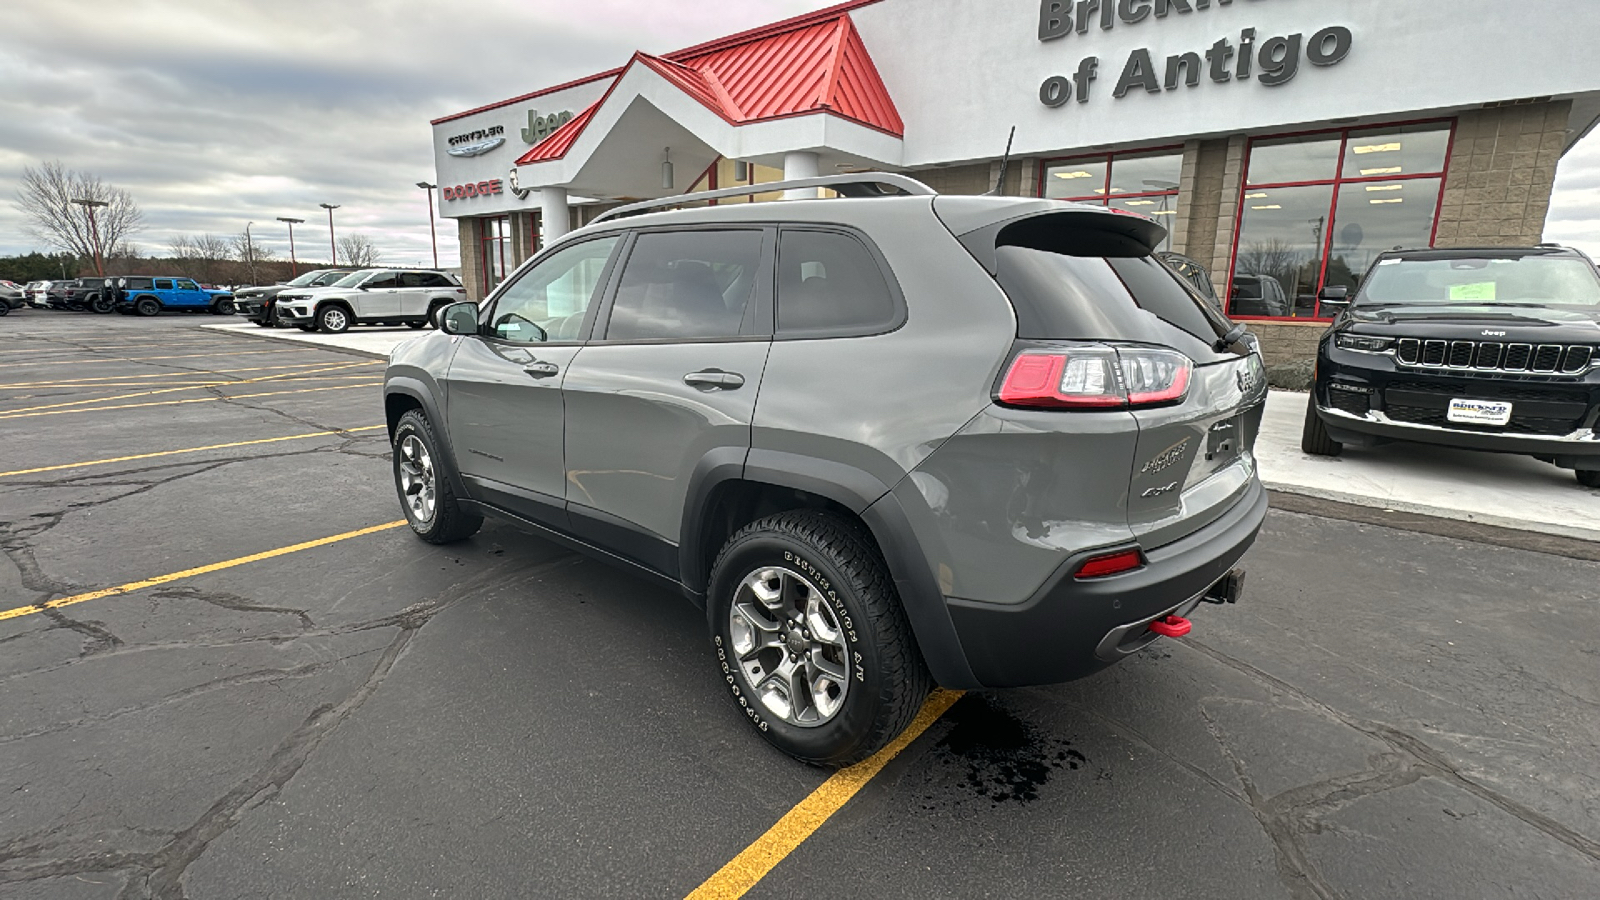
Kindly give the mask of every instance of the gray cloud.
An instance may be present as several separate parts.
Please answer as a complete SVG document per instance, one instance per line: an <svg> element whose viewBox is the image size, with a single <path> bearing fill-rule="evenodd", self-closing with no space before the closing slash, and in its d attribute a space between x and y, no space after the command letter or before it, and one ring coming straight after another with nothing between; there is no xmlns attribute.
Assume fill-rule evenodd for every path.
<svg viewBox="0 0 1600 900"><path fill-rule="evenodd" d="M229 0L8 0L6 37L0 52L0 255L36 249L11 201L23 167L54 158L130 191L146 212L147 229L135 240L145 252L160 252L178 235L205 232L237 235L252 220L255 238L286 257L287 237L277 215L308 219L295 238L302 255L327 254L326 217L320 202L338 203L337 231L368 233L391 262L416 264L430 257L426 199L413 183L433 177L430 119L622 65L636 48L660 53L827 5L832 0L751 0L713 5L680 0L639 3L632 0L478 0L470 6L413 0L243 2ZM455 264L458 251L451 223L441 219L441 263Z"/></svg>

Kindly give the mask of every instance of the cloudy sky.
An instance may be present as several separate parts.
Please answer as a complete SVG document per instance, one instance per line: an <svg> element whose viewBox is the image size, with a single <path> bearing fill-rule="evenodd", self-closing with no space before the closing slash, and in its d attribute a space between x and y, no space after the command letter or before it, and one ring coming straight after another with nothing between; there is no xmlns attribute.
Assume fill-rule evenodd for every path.
<svg viewBox="0 0 1600 900"><path fill-rule="evenodd" d="M54 158L130 191L146 213L147 229L135 239L144 252L164 252L170 239L188 233L238 234L250 220L257 239L287 257L287 240L277 216L305 218L296 243L309 253L328 239L321 202L336 203L338 233L367 233L392 264L422 264L429 256L426 199L414 183L433 179L429 119L621 65L635 49L664 52L827 5L834 0L478 0L470 3L392 0L0 0L0 255L43 249L25 234L13 201L22 167ZM1592 136L1563 161L1547 235L1600 254L1600 136ZM441 264L456 264L457 245L448 224L441 222Z"/></svg>

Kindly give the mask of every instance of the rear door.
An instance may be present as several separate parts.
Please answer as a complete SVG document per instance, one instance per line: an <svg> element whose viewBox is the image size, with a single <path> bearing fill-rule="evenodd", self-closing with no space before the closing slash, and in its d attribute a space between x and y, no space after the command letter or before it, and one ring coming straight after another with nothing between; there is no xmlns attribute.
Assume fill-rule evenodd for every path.
<svg viewBox="0 0 1600 900"><path fill-rule="evenodd" d="M350 295L355 307L355 315L361 320L381 320L400 317L402 307L400 273L388 271L375 273L356 291Z"/></svg>
<svg viewBox="0 0 1600 900"><path fill-rule="evenodd" d="M594 340L576 355L563 386L566 404L566 498L574 532L669 577L679 578L678 548L689 486L702 463L742 465L750 447L752 415L771 344L771 300L775 232L760 227L645 231L635 236Z"/></svg>
<svg viewBox="0 0 1600 900"><path fill-rule="evenodd" d="M447 374L447 419L459 466L474 495L553 528L566 527L563 401L560 387L593 319L595 303L610 275L611 261L623 239L617 234L561 246L508 282L486 304L480 335L462 337Z"/></svg>

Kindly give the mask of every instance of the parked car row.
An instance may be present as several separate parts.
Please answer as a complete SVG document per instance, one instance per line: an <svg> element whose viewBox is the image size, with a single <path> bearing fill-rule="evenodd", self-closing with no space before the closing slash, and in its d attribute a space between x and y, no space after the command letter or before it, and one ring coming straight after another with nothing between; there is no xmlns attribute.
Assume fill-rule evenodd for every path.
<svg viewBox="0 0 1600 900"><path fill-rule="evenodd" d="M403 325L419 328L435 323L435 313L444 306L466 299L466 290L455 276L438 270L371 268L346 272L331 283L326 283L327 274L312 280L317 284L285 286L271 298L263 298L258 306L251 299L252 320L263 325L296 326L303 330L341 333L356 325Z"/></svg>
<svg viewBox="0 0 1600 900"><path fill-rule="evenodd" d="M9 293L5 295L8 308L19 308L25 304L34 308L92 312L104 314L114 312L153 316L165 311L202 311L220 315L231 315L235 312L232 291L202 286L192 279L184 277L122 276L97 276L57 281L38 281L15 287L19 302L13 302Z"/></svg>

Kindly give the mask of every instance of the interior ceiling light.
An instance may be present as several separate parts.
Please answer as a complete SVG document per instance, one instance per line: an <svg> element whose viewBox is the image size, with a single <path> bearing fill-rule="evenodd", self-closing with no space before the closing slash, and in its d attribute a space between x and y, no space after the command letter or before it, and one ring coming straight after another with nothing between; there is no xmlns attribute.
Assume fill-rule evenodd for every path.
<svg viewBox="0 0 1600 900"><path fill-rule="evenodd" d="M1149 215L1158 216L1172 216L1176 215L1176 211L1168 210L1162 210L1158 211L1154 211Z"/></svg>
<svg viewBox="0 0 1600 900"><path fill-rule="evenodd" d="M1062 172L1057 172L1053 174L1058 178L1068 179L1089 178L1094 177L1091 172L1079 170L1080 171Z"/></svg>
<svg viewBox="0 0 1600 900"><path fill-rule="evenodd" d="M1402 149L1403 144L1399 142L1359 146L1352 148L1357 155L1398 151Z"/></svg>
<svg viewBox="0 0 1600 900"><path fill-rule="evenodd" d="M1366 187L1366 192L1382 192L1403 190L1404 185L1400 184L1395 184L1391 185L1374 185Z"/></svg>
<svg viewBox="0 0 1600 900"><path fill-rule="evenodd" d="M1369 177L1373 176L1397 174L1403 174L1403 166L1394 166L1390 167L1366 169L1360 170L1360 175Z"/></svg>
<svg viewBox="0 0 1600 900"><path fill-rule="evenodd" d="M1126 205L1131 206L1146 206L1155 205L1156 201L1150 200L1129 200Z"/></svg>
<svg viewBox="0 0 1600 900"><path fill-rule="evenodd" d="M1246 199L1266 199L1271 195L1267 192L1257 192L1257 193L1246 194Z"/></svg>
<svg viewBox="0 0 1600 900"><path fill-rule="evenodd" d="M1250 207L1253 210L1280 210L1284 207L1280 205L1258 205Z"/></svg>
<svg viewBox="0 0 1600 900"><path fill-rule="evenodd" d="M1373 199L1368 202L1373 205L1399 204L1404 202L1404 198L1393 198L1389 199Z"/></svg>

